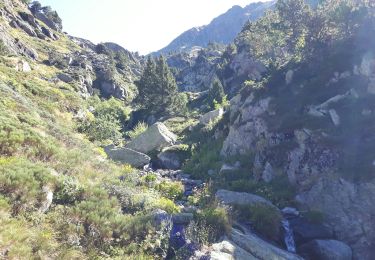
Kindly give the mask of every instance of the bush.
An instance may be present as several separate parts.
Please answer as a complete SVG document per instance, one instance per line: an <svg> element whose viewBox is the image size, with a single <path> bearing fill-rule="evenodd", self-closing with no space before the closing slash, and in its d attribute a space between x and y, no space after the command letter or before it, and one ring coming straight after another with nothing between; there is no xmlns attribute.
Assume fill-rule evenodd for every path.
<svg viewBox="0 0 375 260"><path fill-rule="evenodd" d="M46 185L54 185L55 180L51 173L41 165L29 161L24 159L8 158L0 158L0 193L7 197L13 207L13 214L16 214L27 211L36 210L42 198L43 194L42 187Z"/></svg>
<svg viewBox="0 0 375 260"><path fill-rule="evenodd" d="M249 207L240 205L235 206L235 211L240 219L244 221L250 221L257 232L269 239L274 240L278 240L279 236L282 218L280 214L276 209L266 205L259 204L254 206Z"/></svg>
<svg viewBox="0 0 375 260"><path fill-rule="evenodd" d="M61 204L69 204L77 202L81 200L84 190L82 186L80 184L74 177L64 177L64 180L57 185L57 187L54 198L55 202Z"/></svg>
<svg viewBox="0 0 375 260"><path fill-rule="evenodd" d="M178 200L182 198L184 191L184 187L182 183L180 182L173 182L163 181L155 187L163 196L169 199L174 200Z"/></svg>
<svg viewBox="0 0 375 260"><path fill-rule="evenodd" d="M129 131L126 133L127 135L130 139L134 139L138 136L143 133L147 130L148 126L145 122L141 121L143 122L138 122L136 126L132 129L134 130Z"/></svg>
<svg viewBox="0 0 375 260"><path fill-rule="evenodd" d="M204 240L196 242L211 243L216 242L224 235L229 233L231 229L228 213L226 209L222 207L209 206L209 207L202 209L202 211L198 212L196 216L197 226L194 237L199 240Z"/></svg>

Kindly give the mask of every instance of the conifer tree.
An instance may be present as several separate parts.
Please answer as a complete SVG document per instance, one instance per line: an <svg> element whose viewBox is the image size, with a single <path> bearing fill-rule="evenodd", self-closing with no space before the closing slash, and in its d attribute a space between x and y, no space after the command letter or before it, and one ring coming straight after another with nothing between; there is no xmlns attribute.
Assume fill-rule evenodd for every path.
<svg viewBox="0 0 375 260"><path fill-rule="evenodd" d="M225 103L226 101L226 97L222 83L217 79L215 79L210 89L208 94L207 101L211 108L215 109L218 104L219 106Z"/></svg>
<svg viewBox="0 0 375 260"><path fill-rule="evenodd" d="M136 102L144 109L151 114L172 114L175 109L179 109L176 106L177 97L179 95L176 82L172 73L164 57L161 56L155 60L150 57L147 61L146 67L143 74L140 79L136 84L138 88L139 93Z"/></svg>

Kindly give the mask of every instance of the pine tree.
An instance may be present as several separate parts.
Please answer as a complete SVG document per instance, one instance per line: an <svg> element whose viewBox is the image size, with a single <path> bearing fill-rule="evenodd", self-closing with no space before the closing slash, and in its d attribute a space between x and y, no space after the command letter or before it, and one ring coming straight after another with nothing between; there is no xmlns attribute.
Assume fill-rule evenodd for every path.
<svg viewBox="0 0 375 260"><path fill-rule="evenodd" d="M176 103L178 95L179 95L176 82L173 75L170 70L164 57L160 56L156 61L150 57L147 61L146 67L143 74L140 79L136 84L138 88L139 93L136 102L144 109L151 114L172 114L176 107Z"/></svg>
<svg viewBox="0 0 375 260"><path fill-rule="evenodd" d="M215 79L209 91L207 99L207 103L209 104L211 108L215 109L217 105L218 106L223 105L226 101L226 97L222 83L217 79Z"/></svg>

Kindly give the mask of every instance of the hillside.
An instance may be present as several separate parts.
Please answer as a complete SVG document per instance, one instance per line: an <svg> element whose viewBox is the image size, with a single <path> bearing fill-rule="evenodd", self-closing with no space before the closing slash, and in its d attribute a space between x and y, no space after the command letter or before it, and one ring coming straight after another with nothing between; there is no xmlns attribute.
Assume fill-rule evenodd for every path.
<svg viewBox="0 0 375 260"><path fill-rule="evenodd" d="M301 0L279 0L264 14L265 3L252 4L244 9L235 7L202 30L211 30L236 14L243 25L236 33L224 26L227 32L215 32L226 44L199 42L206 47L195 47L158 57L142 57L114 43L95 44L85 39L70 36L62 32L63 22L53 8L21 0L3 0L0 4L0 259L204 259L311 260L316 259L371 260L375 252L375 170L374 166L375 122L375 3L363 0L324 1L312 7ZM245 22L250 16L257 20Z"/></svg>

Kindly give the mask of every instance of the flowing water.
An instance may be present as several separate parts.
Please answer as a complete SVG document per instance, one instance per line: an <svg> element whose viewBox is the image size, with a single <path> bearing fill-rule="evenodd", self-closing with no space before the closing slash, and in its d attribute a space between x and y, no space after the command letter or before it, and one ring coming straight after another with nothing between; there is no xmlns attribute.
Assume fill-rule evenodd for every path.
<svg viewBox="0 0 375 260"><path fill-rule="evenodd" d="M294 239L293 234L293 230L291 229L289 221L287 219L283 219L285 220L282 220L282 224L284 231L284 240L286 247L289 252L296 253L296 248Z"/></svg>

